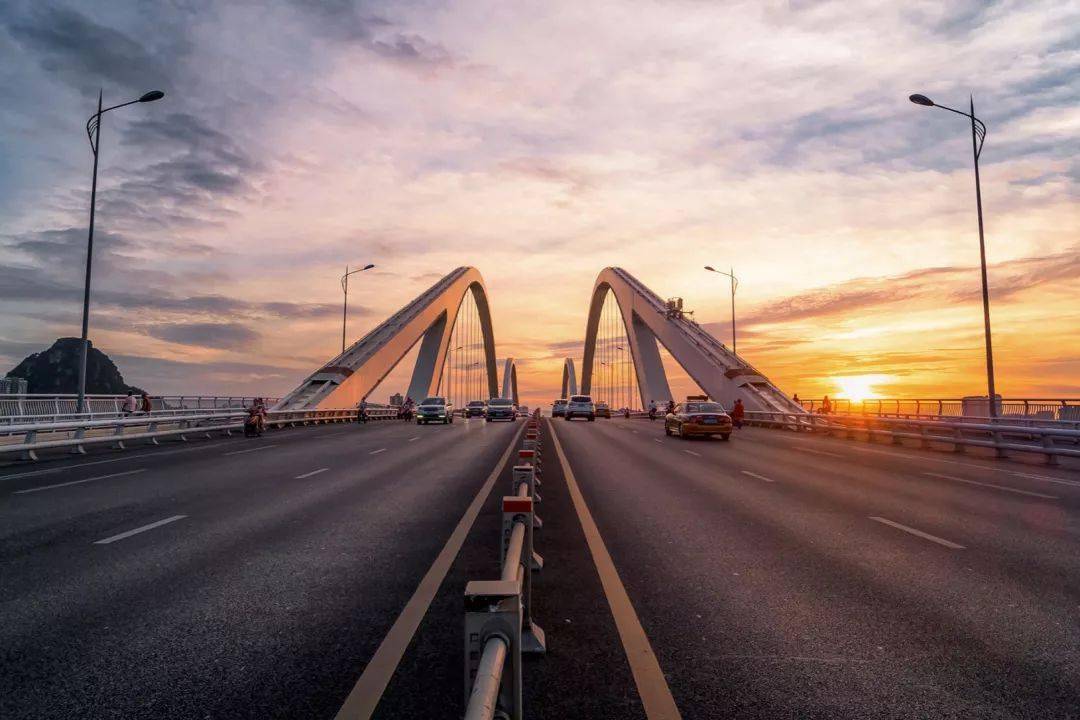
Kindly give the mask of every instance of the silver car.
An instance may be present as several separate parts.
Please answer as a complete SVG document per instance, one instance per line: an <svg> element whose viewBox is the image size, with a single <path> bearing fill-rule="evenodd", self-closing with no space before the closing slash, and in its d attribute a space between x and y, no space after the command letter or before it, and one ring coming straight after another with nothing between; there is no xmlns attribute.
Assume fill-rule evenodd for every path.
<svg viewBox="0 0 1080 720"><path fill-rule="evenodd" d="M569 398L564 414L564 418L568 421L576 417L583 417L590 421L595 421L596 417L596 409L591 397L587 395L574 395Z"/></svg>

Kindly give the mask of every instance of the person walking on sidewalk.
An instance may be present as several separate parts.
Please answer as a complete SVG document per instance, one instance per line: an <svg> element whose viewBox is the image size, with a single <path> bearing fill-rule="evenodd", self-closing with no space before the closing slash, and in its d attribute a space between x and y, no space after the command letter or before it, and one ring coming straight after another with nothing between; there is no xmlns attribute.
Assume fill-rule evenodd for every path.
<svg viewBox="0 0 1080 720"><path fill-rule="evenodd" d="M134 396L133 391L129 390L126 397L123 402L122 409L124 416L130 416L137 410L137 401Z"/></svg>

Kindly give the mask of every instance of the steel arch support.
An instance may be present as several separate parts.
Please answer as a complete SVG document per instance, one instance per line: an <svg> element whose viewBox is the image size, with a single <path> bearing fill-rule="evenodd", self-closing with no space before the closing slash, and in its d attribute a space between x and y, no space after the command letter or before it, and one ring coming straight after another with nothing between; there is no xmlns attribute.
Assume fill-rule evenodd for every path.
<svg viewBox="0 0 1080 720"><path fill-rule="evenodd" d="M297 409L308 408L333 409L353 407L376 387L418 341L422 341L409 388L409 396L416 400L435 393L440 383L451 335L466 293L472 292L477 307L483 339L487 383L490 396L498 395L498 382L492 321L486 290L480 272L474 267L458 267L309 377L277 405L281 409Z"/></svg>
<svg viewBox="0 0 1080 720"><path fill-rule="evenodd" d="M600 316L607 292L613 293L625 328L643 407L653 400L661 402L672 398L657 343L662 344L701 389L729 407L740 397L748 410L784 411L802 414L803 410L754 368L738 357L690 319L669 316L664 301L637 279L621 268L609 267L601 271L595 283L586 324L582 386L583 393L590 393Z"/></svg>
<svg viewBox="0 0 1080 720"><path fill-rule="evenodd" d="M516 364L514 358L505 358L502 383L502 391L500 397L504 399L512 399L514 405L519 405L519 399L516 369Z"/></svg>
<svg viewBox="0 0 1080 720"><path fill-rule="evenodd" d="M578 386L573 358L565 358L564 362L562 380L562 398L568 398L572 395L578 394Z"/></svg>

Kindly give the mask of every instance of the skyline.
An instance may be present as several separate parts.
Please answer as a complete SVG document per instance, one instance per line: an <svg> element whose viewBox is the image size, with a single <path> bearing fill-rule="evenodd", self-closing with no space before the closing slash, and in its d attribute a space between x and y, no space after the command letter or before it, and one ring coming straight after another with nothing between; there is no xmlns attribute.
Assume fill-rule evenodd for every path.
<svg viewBox="0 0 1080 720"><path fill-rule="evenodd" d="M874 376L870 390L889 396L947 396L985 393L970 137L963 122L907 103L912 91L960 106L970 90L989 129L982 166L998 391L1005 396L1080 396L1080 214L1076 203L1080 84L1075 33L1080 12L1063 2L885 9L843 2L811 6L646 4L631 16L608 4L555 6L405 3L371 10L345 3L183 4L152 13L120 3L93 7L23 1L0 11L0 76L18 100L0 114L0 202L4 321L0 345L4 368L78 330L90 160L81 128L102 84L109 104L160 86L166 99L105 122L90 338L116 361L128 381L152 392L284 394L337 352L340 345L340 272L345 265L377 264L350 286L350 343L457 265L478 266L490 291L499 357L517 357L523 402L547 404L557 391L564 356L580 357L588 299L596 274L607 265L623 266L663 297L681 296L715 337L730 345L727 285L700 268L734 266L739 278L739 350L787 394L836 395L842 378Z"/></svg>

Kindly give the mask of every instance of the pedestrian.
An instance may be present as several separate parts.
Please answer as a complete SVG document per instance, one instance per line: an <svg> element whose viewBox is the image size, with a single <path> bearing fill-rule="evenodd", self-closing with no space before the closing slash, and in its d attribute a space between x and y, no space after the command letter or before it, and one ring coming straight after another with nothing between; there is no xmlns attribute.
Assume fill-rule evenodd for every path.
<svg viewBox="0 0 1080 720"><path fill-rule="evenodd" d="M793 401L797 404L801 405L801 402L797 393L795 393L793 397Z"/></svg>
<svg viewBox="0 0 1080 720"><path fill-rule="evenodd" d="M126 397L123 402L122 409L124 416L130 416L137 410L137 401L132 391L129 390Z"/></svg>
<svg viewBox="0 0 1080 720"><path fill-rule="evenodd" d="M821 408L821 414L830 414L832 410L832 405L828 395L825 395L822 401Z"/></svg>
<svg viewBox="0 0 1080 720"><path fill-rule="evenodd" d="M745 409L740 397L735 402L731 414L734 426L739 429L741 429L745 413Z"/></svg>
<svg viewBox="0 0 1080 720"><path fill-rule="evenodd" d="M358 410L357 415L357 421L366 424L368 419L367 416L367 401L365 396L360 402L357 407Z"/></svg>
<svg viewBox="0 0 1080 720"><path fill-rule="evenodd" d="M144 413L149 414L152 410L152 404L150 396L144 391L141 396L141 405L140 410Z"/></svg>

